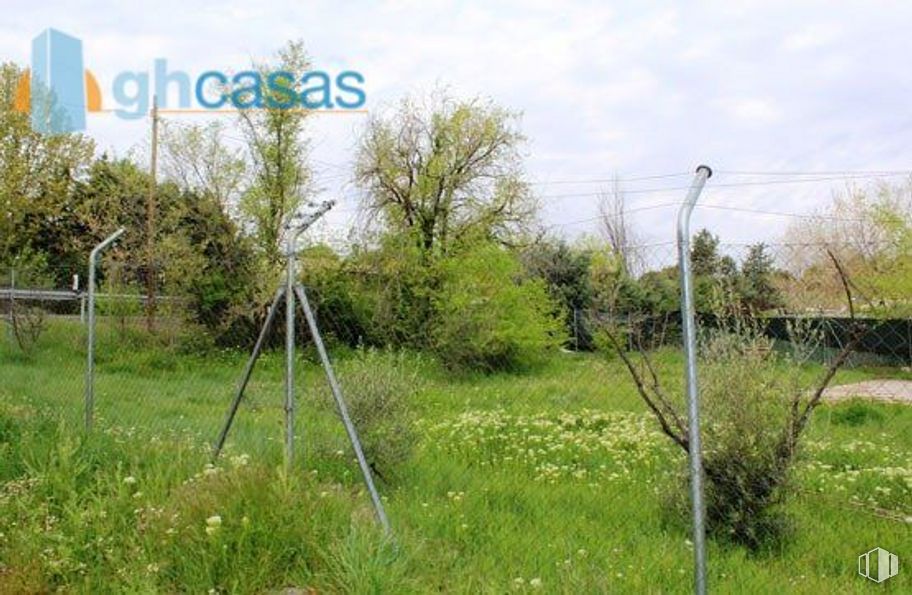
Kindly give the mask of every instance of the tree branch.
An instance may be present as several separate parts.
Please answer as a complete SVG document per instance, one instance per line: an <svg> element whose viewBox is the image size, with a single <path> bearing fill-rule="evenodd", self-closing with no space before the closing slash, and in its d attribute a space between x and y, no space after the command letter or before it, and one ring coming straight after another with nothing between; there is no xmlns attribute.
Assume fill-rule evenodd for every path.
<svg viewBox="0 0 912 595"><path fill-rule="evenodd" d="M634 382L638 392L644 401L657 418L663 432L677 444L686 452L689 452L689 442L684 432L676 433L666 418L665 414L661 409L670 407L670 404L666 403L659 397L662 402L663 407L659 407L652 399L640 374L636 369L632 361L623 349L614 335L611 331L606 331L609 340L626 366ZM649 357L644 354L640 353L644 357Z"/></svg>

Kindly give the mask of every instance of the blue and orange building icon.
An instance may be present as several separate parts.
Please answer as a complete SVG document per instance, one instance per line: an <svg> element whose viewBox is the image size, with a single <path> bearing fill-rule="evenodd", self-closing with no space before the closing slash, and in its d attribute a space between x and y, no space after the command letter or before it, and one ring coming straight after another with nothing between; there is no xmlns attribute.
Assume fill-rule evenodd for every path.
<svg viewBox="0 0 912 595"><path fill-rule="evenodd" d="M289 109L313 112L365 112L364 76L357 71L345 70L331 76L327 71L305 69L295 73L279 71L264 73L254 70L245 70L231 74L218 70L207 70L194 79L185 71L168 69L167 59L155 58L153 71L121 71L113 79L110 98L114 105L113 109L103 109L101 91L96 77L84 67L83 43L80 39L49 27L32 40L30 69L25 70L19 79L14 102L15 110L29 115L33 131L52 134L78 132L86 129L87 113L108 112L128 121L143 118L148 112L150 100L161 99L160 108L170 113L235 113L240 110L261 109ZM169 88L177 91L177 106L168 106Z"/></svg>
<svg viewBox="0 0 912 595"><path fill-rule="evenodd" d="M31 55L31 69L20 78L16 92L15 109L30 113L32 129L44 133L64 133L84 130L86 126L86 113L102 111L100 86L92 73L84 68L82 41L50 27L33 39Z"/></svg>

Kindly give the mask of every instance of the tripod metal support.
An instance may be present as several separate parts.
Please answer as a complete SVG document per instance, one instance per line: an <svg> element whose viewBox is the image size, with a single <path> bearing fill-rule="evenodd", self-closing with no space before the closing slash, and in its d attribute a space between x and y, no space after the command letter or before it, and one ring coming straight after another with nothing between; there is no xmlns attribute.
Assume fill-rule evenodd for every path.
<svg viewBox="0 0 912 595"><path fill-rule="evenodd" d="M213 449L213 460L217 459L224 445L256 363L280 305L281 299L285 297L286 319L286 357L284 410L285 414L285 459L287 470L291 469L294 446L294 371L295 349L294 339L295 323L295 298L300 302L311 335L317 350L339 413L355 453L378 520L387 536L392 531L356 430L352 422L339 385L333 370L314 315L302 286L295 283L295 246L298 236L333 205L328 202L297 226L288 225L286 278L284 285L277 290L251 355L247 362L239 385Z"/></svg>
<svg viewBox="0 0 912 595"><path fill-rule="evenodd" d="M279 288L268 311L267 316L254 347L251 355L247 362L235 396L230 406L222 429L215 443L212 456L213 460L217 459L221 452L243 396L250 379L255 364L261 352L264 343L273 322L281 297L285 293L284 288Z"/></svg>
<svg viewBox="0 0 912 595"><path fill-rule="evenodd" d="M364 480L369 492L378 520L387 534L390 532L390 526L382 503L374 483L371 471L365 456L356 430L352 422L338 382L335 375L319 331L315 317L311 309L303 287L299 285L295 287L295 292L303 310L311 334L335 402L359 464Z"/></svg>

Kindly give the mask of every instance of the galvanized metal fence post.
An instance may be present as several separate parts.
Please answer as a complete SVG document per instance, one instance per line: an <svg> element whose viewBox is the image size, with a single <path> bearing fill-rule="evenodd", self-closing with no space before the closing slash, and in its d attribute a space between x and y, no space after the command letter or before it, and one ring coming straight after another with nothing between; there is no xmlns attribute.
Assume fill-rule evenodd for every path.
<svg viewBox="0 0 912 595"><path fill-rule="evenodd" d="M87 348L87 362L85 386L85 428L87 432L91 430L93 422L94 396L94 357L95 335L95 291L96 269L97 260L100 253L124 233L124 228L120 228L100 243L94 247L89 256L88 299L87 310L88 319Z"/></svg>
<svg viewBox="0 0 912 595"><path fill-rule="evenodd" d="M295 242L300 232L288 229L286 257L285 312L286 321L285 332L286 367L285 378L285 401L284 405L285 417L285 467L290 470L293 462L294 440L294 412L295 408L294 389L295 326L294 319L295 314L294 299L295 255Z"/></svg>
<svg viewBox="0 0 912 595"><path fill-rule="evenodd" d="M286 371L285 386L286 390L285 399L285 458L286 468L290 470L293 462L294 440L294 420L295 408L294 385L295 329L295 296L294 292L295 280L295 267L296 245L299 236L322 216L332 208L334 201L324 201L315 211L296 221L294 217L286 224L285 228L287 233L286 244L286 272L285 295L286 319Z"/></svg>
<svg viewBox="0 0 912 595"><path fill-rule="evenodd" d="M681 308L685 359L685 372L688 407L689 437L689 453L693 518L693 533L695 588L695 593L702 595L706 593L705 522L705 507L703 493L703 476L699 413L699 397L697 381L695 309L690 251L690 216L704 186L712 171L708 166L702 165L696 169L696 175L686 198L679 211L677 231L677 238L682 304Z"/></svg>

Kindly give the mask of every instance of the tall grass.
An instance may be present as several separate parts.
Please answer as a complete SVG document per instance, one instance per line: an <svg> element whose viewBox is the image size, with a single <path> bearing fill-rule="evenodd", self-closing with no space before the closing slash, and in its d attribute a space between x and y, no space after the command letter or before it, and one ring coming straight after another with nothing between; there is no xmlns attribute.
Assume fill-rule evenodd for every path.
<svg viewBox="0 0 912 595"><path fill-rule="evenodd" d="M519 376L507 374L453 378L432 361L407 354L374 357L370 364L386 375L403 366L421 377L411 405L419 440L414 453L381 489L396 534L392 543L378 532L342 429L331 408L317 404L329 398L316 365L301 365L298 460L290 475L283 472L281 454L281 357L267 353L219 465L208 467L209 449L245 357L230 351L217 356L175 355L141 343L126 350L101 340L97 431L86 437L81 430L81 338L70 329L51 328L31 357L18 356L5 345L0 356L0 592L259 592L287 588L360 593L442 592L688 592L691 587L691 551L688 528L662 515L662 492L675 481L676 453L664 444L618 364L595 355L561 354L540 370ZM710 586L723 592L863 592L870 586L856 575L856 556L876 545L908 557L912 523L912 411L906 406L848 403L822 408L809 431L809 446L796 471L797 498L787 505L796 526L794 540L760 556L719 542L709 543ZM343 390L363 374L363 361L344 353L337 363ZM903 572L883 586L895 592L912 590L912 575ZM670 349L659 355L671 370L681 359ZM850 370L842 378L865 378L883 371Z"/></svg>

